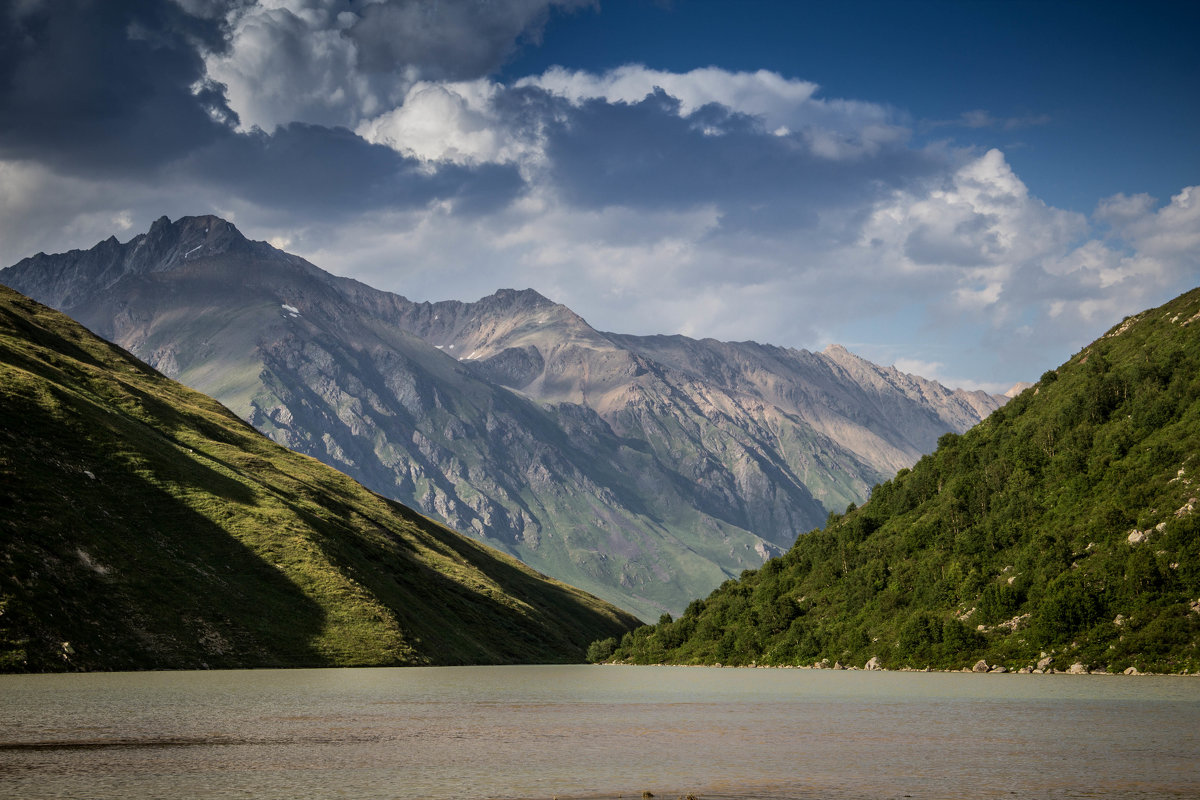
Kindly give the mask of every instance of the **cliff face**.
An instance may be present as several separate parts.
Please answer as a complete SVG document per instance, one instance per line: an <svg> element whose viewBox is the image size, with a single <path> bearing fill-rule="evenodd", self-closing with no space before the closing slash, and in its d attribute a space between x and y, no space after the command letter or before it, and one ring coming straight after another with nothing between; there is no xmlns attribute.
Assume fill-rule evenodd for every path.
<svg viewBox="0 0 1200 800"><path fill-rule="evenodd" d="M1000 403L995 397L962 393L864 361L837 347L818 354L747 343L617 335L596 331L569 309L530 291L504 290L474 303L416 303L328 273L263 243L250 242L222 219L203 217L159 222L124 246L111 239L86 252L35 256L0 273L0 281L59 308L167 374L218 399L276 441L334 466L381 493L405 502L554 576L650 618L672 611L791 544L797 534L820 525L828 512L865 499L870 487L931 450L940 434L967 429Z"/></svg>

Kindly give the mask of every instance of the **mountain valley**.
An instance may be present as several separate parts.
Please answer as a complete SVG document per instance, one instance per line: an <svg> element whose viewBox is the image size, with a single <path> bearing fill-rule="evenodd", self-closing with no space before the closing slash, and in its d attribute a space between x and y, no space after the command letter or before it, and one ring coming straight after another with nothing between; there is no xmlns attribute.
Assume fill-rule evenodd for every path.
<svg viewBox="0 0 1200 800"><path fill-rule="evenodd" d="M681 610L687 602L790 547L798 534L822 525L829 513L866 500L871 487L914 463L946 432L964 432L1007 398L962 391L875 365L833 345L821 353L675 336L631 336L598 332L576 314L532 291L502 290L477 302L418 303L327 272L261 242L252 242L216 216L170 220L163 219L125 245L112 238L87 251L35 256L0 272L0 281L68 314L168 375L215 398L280 444L334 466L377 492L412 506L555 577L650 619Z"/></svg>

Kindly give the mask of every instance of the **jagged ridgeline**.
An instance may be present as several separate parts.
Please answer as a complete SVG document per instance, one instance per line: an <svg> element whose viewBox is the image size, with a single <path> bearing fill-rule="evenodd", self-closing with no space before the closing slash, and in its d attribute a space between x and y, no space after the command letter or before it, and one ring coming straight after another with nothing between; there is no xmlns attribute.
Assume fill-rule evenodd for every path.
<svg viewBox="0 0 1200 800"><path fill-rule="evenodd" d="M789 552L692 603L680 619L642 627L620 639L594 643L590 655L642 663L811 664L825 658L861 665L874 656L887 668L961 667L981 658L1014 670L1051 656L1058 669L1076 662L1111 670L1194 671L1200 668L1200 343L1200 292L1197 288L1162 307L1130 317L964 435L946 434L935 452L875 489L864 506L831 516L825 528L800 537Z"/></svg>
<svg viewBox="0 0 1200 800"><path fill-rule="evenodd" d="M777 554L833 511L864 499L870 486L933 449L941 433L967 430L1005 400L979 392L963 392L865 361L836 346L817 353L758 344L599 332L571 310L532 291L501 290L476 302L417 302L333 275L263 242L249 241L229 222L208 216L160 220L125 244L111 238L88 250L32 257L0 272L0 282L65 313L169 376L218 400L279 444L317 458L379 492L521 560L539 571L622 606L651 621Z"/></svg>
<svg viewBox="0 0 1200 800"><path fill-rule="evenodd" d="M265 438L218 403L162 375L58 313L0 286L0 671L163 668L439 664L582 661L587 642L630 629L636 618L565 585L371 492L314 459L287 450Z"/></svg>

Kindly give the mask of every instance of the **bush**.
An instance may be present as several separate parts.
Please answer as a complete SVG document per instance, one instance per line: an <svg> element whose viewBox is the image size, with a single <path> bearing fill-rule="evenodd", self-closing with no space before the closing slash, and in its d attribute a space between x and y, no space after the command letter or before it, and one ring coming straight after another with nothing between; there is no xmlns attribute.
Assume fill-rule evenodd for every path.
<svg viewBox="0 0 1200 800"><path fill-rule="evenodd" d="M586 657L588 662L593 663L603 663L610 659L618 645L618 640L614 637L610 637L605 639L595 641L590 644L587 650Z"/></svg>

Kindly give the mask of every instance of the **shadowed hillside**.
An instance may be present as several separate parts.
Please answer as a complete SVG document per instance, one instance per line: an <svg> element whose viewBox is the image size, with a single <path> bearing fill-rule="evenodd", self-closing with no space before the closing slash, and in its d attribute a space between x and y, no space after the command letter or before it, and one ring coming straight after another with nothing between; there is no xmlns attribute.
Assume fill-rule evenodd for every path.
<svg viewBox="0 0 1200 800"><path fill-rule="evenodd" d="M580 661L590 640L627 629L635 618L377 495L314 459L291 452L267 440L218 403L161 375L58 313L0 286L0 668L11 671L221 667L464 664Z"/></svg>

